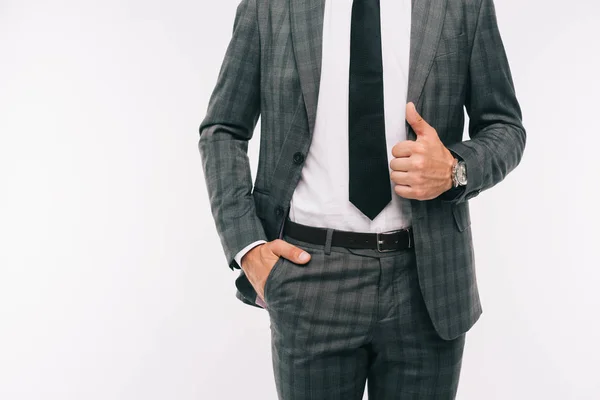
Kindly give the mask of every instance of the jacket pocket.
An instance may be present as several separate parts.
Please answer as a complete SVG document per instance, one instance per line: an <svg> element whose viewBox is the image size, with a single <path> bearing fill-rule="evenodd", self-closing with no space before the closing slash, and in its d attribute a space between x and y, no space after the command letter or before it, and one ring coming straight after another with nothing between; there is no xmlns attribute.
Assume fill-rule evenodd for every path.
<svg viewBox="0 0 600 400"><path fill-rule="evenodd" d="M464 232L468 228L469 228L471 224L470 213L468 202L464 202L458 203L452 205L452 209L455 221L457 228L460 232Z"/></svg>

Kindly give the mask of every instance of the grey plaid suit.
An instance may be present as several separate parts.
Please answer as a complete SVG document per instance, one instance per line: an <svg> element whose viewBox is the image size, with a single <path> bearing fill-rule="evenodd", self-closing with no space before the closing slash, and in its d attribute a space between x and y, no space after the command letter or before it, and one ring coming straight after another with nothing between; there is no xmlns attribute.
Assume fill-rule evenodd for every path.
<svg viewBox="0 0 600 400"><path fill-rule="evenodd" d="M507 59L497 25L493 0L413 0L408 100L415 103L420 113L437 131L443 143L452 151L466 161L469 181L465 190L453 199L444 196L428 201L411 201L419 287L435 330L442 340L456 339L470 329L482 312L476 281L469 206L469 200L498 183L519 164L525 147L526 137ZM301 174L302 155L308 152L314 127L319 89L324 0L243 0L238 7L232 37L205 117L200 126L199 148L213 216L229 267L233 270L239 268L233 256L249 243L261 239L269 241L282 236L282 229L293 193ZM256 179L253 186L247 154L248 142L261 115L260 157ZM236 282L236 297L245 303L256 306L256 293L241 270ZM469 130L470 140L462 141L465 107L470 117ZM407 123L409 140L417 137Z"/></svg>

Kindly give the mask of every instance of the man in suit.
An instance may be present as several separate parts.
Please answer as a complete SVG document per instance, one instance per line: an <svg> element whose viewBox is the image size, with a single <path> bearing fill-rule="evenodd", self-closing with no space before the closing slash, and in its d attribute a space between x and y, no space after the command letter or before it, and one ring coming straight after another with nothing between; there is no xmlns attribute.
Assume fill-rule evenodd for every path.
<svg viewBox="0 0 600 400"><path fill-rule="evenodd" d="M268 310L271 322L273 367L279 399L362 399L366 382L370 399L452 399L456 394L466 333L482 314L476 279L468 201L498 183L519 164L527 139L492 0L242 0L238 7L233 32L206 115L201 124L199 146L212 212L229 267L238 271L236 297L244 303ZM246 149L261 115L260 154L257 175L253 185ZM465 108L469 116L469 140L462 141Z"/></svg>

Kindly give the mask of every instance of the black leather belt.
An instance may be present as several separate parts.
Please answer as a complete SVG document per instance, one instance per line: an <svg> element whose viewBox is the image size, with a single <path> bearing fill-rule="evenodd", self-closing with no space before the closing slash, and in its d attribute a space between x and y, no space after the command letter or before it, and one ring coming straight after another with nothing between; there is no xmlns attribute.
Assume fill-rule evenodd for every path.
<svg viewBox="0 0 600 400"><path fill-rule="evenodd" d="M384 252L408 249L414 247L414 241L412 227L404 229L378 233L369 233L338 230L333 230L331 241L331 245L335 246L358 249L375 249L380 252ZM285 222L283 230L283 234L295 239L314 244L325 245L327 234L327 228L314 227L301 224L292 221L288 218Z"/></svg>

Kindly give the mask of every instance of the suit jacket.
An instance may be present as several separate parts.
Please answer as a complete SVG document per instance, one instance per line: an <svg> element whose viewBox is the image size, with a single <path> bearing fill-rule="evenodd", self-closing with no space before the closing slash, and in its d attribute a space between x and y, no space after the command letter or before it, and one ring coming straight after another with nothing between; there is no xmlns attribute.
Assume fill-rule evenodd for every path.
<svg viewBox="0 0 600 400"><path fill-rule="evenodd" d="M421 115L436 129L441 140L451 151L467 162L468 180L465 190L451 197L444 195L429 201L411 201L418 274L423 296L436 331L444 339L453 339L470 329L482 312L477 286L469 207L469 200L498 183L519 164L525 147L526 135L506 55L497 24L493 0L413 0L408 100L414 102ZM237 9L233 32L206 115L200 126L199 148L213 216L229 268L240 269L233 256L248 244L259 239L268 241L280 238L291 198L301 174L304 157L309 150L314 129L320 80L324 0L242 0ZM247 153L248 142L261 115L261 134L258 170L253 184ZM236 282L236 298L257 308L255 291L241 269ZM469 140L463 141L465 108L469 116ZM407 123L408 140L417 139L414 132Z"/></svg>

